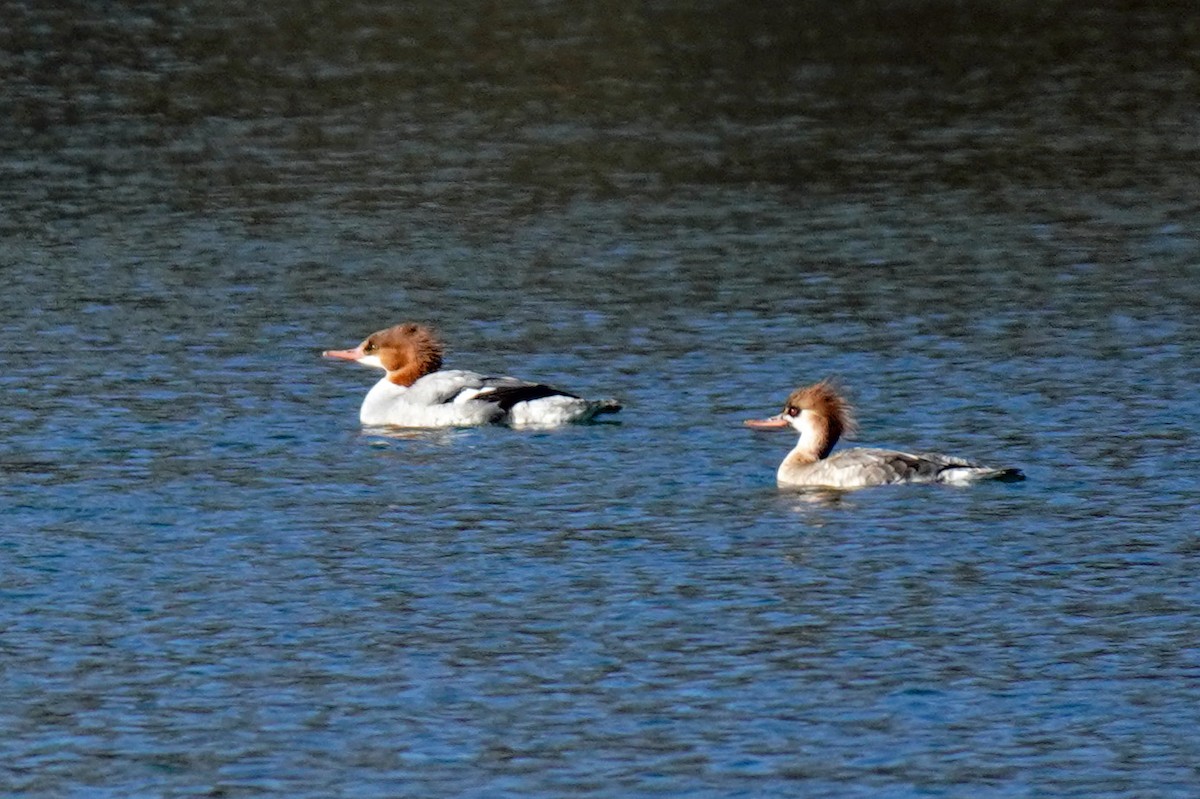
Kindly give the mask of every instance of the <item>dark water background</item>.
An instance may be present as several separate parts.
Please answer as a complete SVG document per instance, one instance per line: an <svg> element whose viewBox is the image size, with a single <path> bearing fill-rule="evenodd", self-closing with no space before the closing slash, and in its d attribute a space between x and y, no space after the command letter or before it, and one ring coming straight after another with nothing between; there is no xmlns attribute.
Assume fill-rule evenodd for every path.
<svg viewBox="0 0 1200 799"><path fill-rule="evenodd" d="M1200 14L1188 3L742 3L24 2L0 1L0 303L4 358L0 423L0 790L19 796L1192 797L1200 794L1200 398ZM544 433L489 429L411 435L359 430L356 409L375 374L316 356L407 318L436 322L451 343L451 366L512 372L627 402L619 422ZM860 408L863 444L940 449L1025 468L1024 485L874 490L823 500L777 491L772 472L791 440L745 432L740 420L774 411L791 387L836 373Z"/></svg>

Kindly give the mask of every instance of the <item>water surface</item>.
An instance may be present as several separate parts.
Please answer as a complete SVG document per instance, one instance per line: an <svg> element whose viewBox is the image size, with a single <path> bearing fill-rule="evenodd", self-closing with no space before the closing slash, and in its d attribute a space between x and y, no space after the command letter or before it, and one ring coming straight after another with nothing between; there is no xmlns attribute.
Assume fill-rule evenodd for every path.
<svg viewBox="0 0 1200 799"><path fill-rule="evenodd" d="M803 4L787 9L611 3L514 9L364 3L161 7L131 2L104 8L8 3L12 21L0 39L0 259L4 342L0 564L0 787L28 796L418 796L1193 797L1200 775L1197 545L1200 273L1196 25L1164 4L1102 4L1087 11L1020 3L973 16L942 3ZM450 342L450 366L514 373L627 403L615 421L551 432L361 430L355 414L375 374L317 357L402 318L434 322ZM836 374L860 410L862 444L944 450L1025 469L1028 482L963 490L914 487L817 496L778 491L772 474L791 440L743 430L741 419L774 412L794 386Z"/></svg>

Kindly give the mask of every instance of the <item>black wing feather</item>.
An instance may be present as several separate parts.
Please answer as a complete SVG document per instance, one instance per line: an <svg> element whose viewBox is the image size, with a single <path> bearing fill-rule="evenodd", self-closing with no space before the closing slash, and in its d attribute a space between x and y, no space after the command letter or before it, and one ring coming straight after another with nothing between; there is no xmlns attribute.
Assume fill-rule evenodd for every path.
<svg viewBox="0 0 1200 799"><path fill-rule="evenodd" d="M473 399L494 403L507 412L516 404L552 396L563 396L577 398L576 395L542 384L524 384L526 385L501 386L483 391L476 395Z"/></svg>

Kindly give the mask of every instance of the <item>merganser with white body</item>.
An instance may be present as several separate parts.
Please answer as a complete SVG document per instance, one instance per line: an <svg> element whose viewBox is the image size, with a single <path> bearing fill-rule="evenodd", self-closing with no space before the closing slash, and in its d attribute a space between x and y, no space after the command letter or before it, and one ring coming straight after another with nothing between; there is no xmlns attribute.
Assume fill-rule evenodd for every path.
<svg viewBox="0 0 1200 799"><path fill-rule="evenodd" d="M1007 481L1023 480L1024 476L1018 469L989 467L964 459L936 453L907 453L893 450L866 448L844 450L831 456L831 451L841 435L854 433L856 426L851 407L827 380L794 391L789 397L782 413L764 420L746 420L745 425L757 429L795 429L800 435L798 443L783 461L777 472L777 481L782 486L853 488L899 483L940 483L963 484L992 479Z"/></svg>
<svg viewBox="0 0 1200 799"><path fill-rule="evenodd" d="M503 376L488 376L465 370L442 370L443 345L431 328L416 323L403 323L371 334L356 349L324 351L325 357L354 361L384 370L386 374L368 393L360 409L360 420L365 425L391 425L422 428L461 427L498 423L521 427L551 427L590 420L597 415L619 411L622 406L614 400L588 400L550 386Z"/></svg>

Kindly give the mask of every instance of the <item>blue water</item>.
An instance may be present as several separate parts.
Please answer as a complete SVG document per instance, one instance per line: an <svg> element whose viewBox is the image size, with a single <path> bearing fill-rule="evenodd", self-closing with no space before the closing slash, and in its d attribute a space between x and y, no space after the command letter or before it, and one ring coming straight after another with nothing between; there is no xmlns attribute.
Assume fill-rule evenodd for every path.
<svg viewBox="0 0 1200 799"><path fill-rule="evenodd" d="M1173 50L1114 78L1098 54L1017 80L1000 66L902 97L912 65L884 46L856 73L822 49L771 95L737 69L715 72L712 96L687 95L722 44L664 10L659 35L631 42L585 14L587 35L617 37L620 53L577 63L547 26L576 24L560 10L496 13L494 50L422 16L410 42L428 61L378 47L396 21L350 3L299 49L261 53L255 80L231 67L263 31L235 15L202 20L125 10L88 25L33 7L3 43L21 79L7 82L3 237L0 593L0 789L22 796L415 796L1194 797L1200 787L1200 536L1200 322L1200 238L1193 107ZM513 373L626 403L613 421L548 432L362 430L356 411L375 373L318 357L403 318L435 322L450 345L449 366ZM835 374L859 409L861 444L947 451L1025 470L1028 481L969 488L897 487L833 495L779 491L773 472L792 440L746 430L741 420L775 412L794 386ZM1134 39L1168 37L1161 17L1096 14L1096 42L1128 22ZM495 56L455 71L462 36ZM749 12L738 20L771 53L770 26ZM1037 118L1004 92L1029 92ZM76 69L90 51L111 70ZM1080 97L1106 113L1079 118Z"/></svg>

